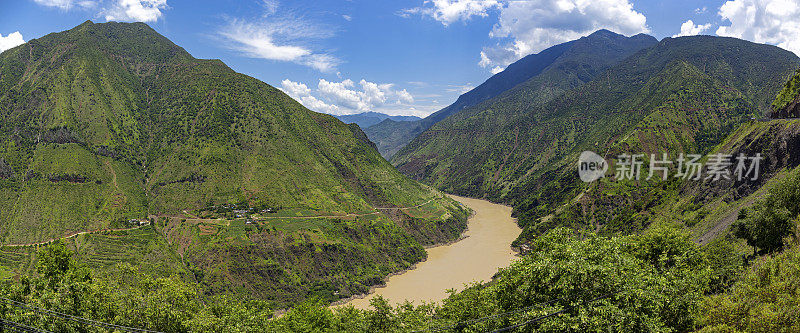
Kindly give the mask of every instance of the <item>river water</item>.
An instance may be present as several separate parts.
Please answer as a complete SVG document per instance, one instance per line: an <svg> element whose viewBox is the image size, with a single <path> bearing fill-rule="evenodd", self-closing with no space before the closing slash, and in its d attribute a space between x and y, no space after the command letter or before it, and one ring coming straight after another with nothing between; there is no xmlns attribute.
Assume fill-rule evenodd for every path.
<svg viewBox="0 0 800 333"><path fill-rule="evenodd" d="M515 253L509 245L522 231L511 216L512 208L483 200L452 196L450 197L471 208L475 213L468 221L468 229L464 234L465 238L455 243L427 249L429 259L418 264L416 268L395 276L389 277L385 287L379 288L365 298L352 300L347 303L361 309L369 309L369 300L380 294L393 305L408 300L418 305L422 302L442 301L447 295L445 290L455 288L462 291L464 284L476 281L489 281L499 268L508 266L515 258Z"/></svg>

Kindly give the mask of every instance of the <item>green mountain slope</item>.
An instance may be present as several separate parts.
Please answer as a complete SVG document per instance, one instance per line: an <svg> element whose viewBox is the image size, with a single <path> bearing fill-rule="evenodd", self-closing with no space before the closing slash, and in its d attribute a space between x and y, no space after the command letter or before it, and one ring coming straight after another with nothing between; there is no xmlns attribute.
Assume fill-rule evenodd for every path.
<svg viewBox="0 0 800 333"><path fill-rule="evenodd" d="M778 95L776 99L773 103L773 111L771 115L775 118L800 117L800 69L799 69L792 78L787 81L784 87Z"/></svg>
<svg viewBox="0 0 800 333"><path fill-rule="evenodd" d="M383 159L357 125L347 125L331 116L311 112L279 90L253 78L234 72L220 61L196 59L146 25L117 23L97 24L87 22L73 29L36 39L0 54L0 231L0 240L7 245L36 243L85 232L131 227L131 220L153 220L148 236L152 244L184 262L177 271L192 271L188 277L208 286L210 291L234 289L268 299L289 301L303 298L317 288L327 295L363 292L391 272L405 269L426 256L422 246L456 239L465 226L466 212L454 201L435 190L404 177ZM100 242L94 247L113 251L112 240L82 234L71 239L79 254L90 255L96 251L80 252L86 242ZM97 260L98 266L113 267L113 260ZM140 251L127 253L132 261L142 259ZM19 271L20 260L11 260L7 266ZM124 239L128 233L108 231ZM346 256L359 258L350 263Z"/></svg>
<svg viewBox="0 0 800 333"><path fill-rule="evenodd" d="M800 171L800 156L795 152L800 151L800 122L794 118L773 120L755 120L746 122L734 130L718 145L709 150L705 162L717 154L737 156L761 157L757 179L746 177L742 179L735 178L716 181L687 181L671 182L667 187L650 185L632 187L629 198L623 205L623 210L639 206L638 217L647 219L658 224L679 222L690 230L699 244L706 244L721 236L730 235L732 224L741 219L741 211L746 210L764 198L775 194L776 189L792 185ZM601 211L610 207L608 182L600 182L598 186L587 189L582 199L564 207L552 219L576 219L584 222L595 219L592 213L571 214L566 212L578 212ZM779 94L774 105L780 105L779 101L787 96L795 99L800 97L800 93L791 91L792 85L788 83ZM783 109L775 108L775 114L785 113L794 106L785 103ZM799 74L787 82L794 82ZM615 207L620 207L618 200ZM592 206L589 210L583 209ZM748 252L753 249L744 249Z"/></svg>
<svg viewBox="0 0 800 333"><path fill-rule="evenodd" d="M585 37L572 41L553 46L536 54L529 55L508 66L505 70L492 76L480 85L459 97L456 102L417 122L399 122L388 120L364 129L368 136L378 147L381 154L389 159L418 135L440 121L467 108L497 96L519 85L528 86L534 99L547 101L564 92L585 83L604 70L637 51L656 44L657 40L651 36L641 34L630 37L626 37L606 30L600 30Z"/></svg>
<svg viewBox="0 0 800 333"><path fill-rule="evenodd" d="M580 195L587 187L577 177L575 165L579 154L585 150L595 151L611 159L621 153L678 153L707 152L740 124L752 117L760 117L768 111L780 84L798 64L797 56L778 48L729 38L697 36L664 40L654 47L640 51L582 86L543 104L534 98L536 90L521 85L496 98L452 116L420 135L391 160L402 172L447 191L473 196L482 196L513 204L522 225L527 226L523 240L559 224L586 224L569 216L553 221L551 214ZM636 213L642 208L631 205L629 209L601 209L589 220L593 229L611 231L636 230L646 223L647 217ZM621 195L608 199L619 205L634 195L653 197L649 191L618 187L607 191Z"/></svg>

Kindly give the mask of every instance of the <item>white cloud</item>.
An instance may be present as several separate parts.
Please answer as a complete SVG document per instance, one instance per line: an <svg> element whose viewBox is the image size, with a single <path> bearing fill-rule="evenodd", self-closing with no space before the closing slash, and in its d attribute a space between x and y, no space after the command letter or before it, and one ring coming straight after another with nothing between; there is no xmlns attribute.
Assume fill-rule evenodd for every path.
<svg viewBox="0 0 800 333"><path fill-rule="evenodd" d="M692 20L688 20L682 24L680 29L680 33L672 36L673 38L677 37L698 35L702 33L711 28L711 24L699 25L695 25Z"/></svg>
<svg viewBox="0 0 800 333"><path fill-rule="evenodd" d="M98 7L99 11L98 15L104 17L106 21L141 22L155 22L163 16L162 10L168 9L167 0L96 0L33 0L38 4L49 7L57 8L65 11L70 10L77 5L79 7L83 9L89 9Z"/></svg>
<svg viewBox="0 0 800 333"><path fill-rule="evenodd" d="M488 17L488 10L501 7L501 0L428 0L423 3L424 6L405 9L400 12L400 16L408 17L412 14L417 14L431 17L440 22L446 26L460 20L465 21L469 20L472 16Z"/></svg>
<svg viewBox="0 0 800 333"><path fill-rule="evenodd" d="M392 84L379 84L362 79L359 83L361 89L357 90L353 81L349 79L344 80L340 82L331 82L324 79L320 79L318 85L318 91L320 96L324 99L347 109L357 112L364 112L371 111L385 104L387 100L387 95L397 95L392 89Z"/></svg>
<svg viewBox="0 0 800 333"><path fill-rule="evenodd" d="M538 52L548 47L584 36L603 28L626 35L649 32L644 15L636 11L628 0L531 0L527 1L507 1L500 9L499 21L490 33L490 37L502 40L494 47L485 47L481 53L480 65L485 68L492 68L494 72L527 55Z"/></svg>
<svg viewBox="0 0 800 333"><path fill-rule="evenodd" d="M0 36L0 52L10 49L14 47L25 43L23 37L19 31L11 33L4 37L1 33Z"/></svg>
<svg viewBox="0 0 800 333"><path fill-rule="evenodd" d="M94 9L100 11L96 14L102 17L107 21L138 22L155 22L164 16L162 11L168 9L167 0L33 0L38 4L67 11L72 9L76 6L83 10Z"/></svg>
<svg viewBox="0 0 800 333"><path fill-rule="evenodd" d="M118 0L108 8L104 9L101 13L107 21L140 22L154 22L161 18L163 14L161 10L167 9L167 0Z"/></svg>
<svg viewBox="0 0 800 333"><path fill-rule="evenodd" d="M467 84L459 85L448 85L445 89L445 91L453 93L463 94L475 88L475 86L470 83L465 83Z"/></svg>
<svg viewBox="0 0 800 333"><path fill-rule="evenodd" d="M276 13L279 6L279 2L276 0L262 0L261 4L264 9L264 16L268 16Z"/></svg>
<svg viewBox="0 0 800 333"><path fill-rule="evenodd" d="M73 0L33 0L38 4L50 7L54 7L66 10L70 9L73 6L74 2Z"/></svg>
<svg viewBox="0 0 800 333"><path fill-rule="evenodd" d="M361 95L364 102L368 105L375 106L384 104L386 101L386 92L390 91L392 84L381 85L381 88L375 83L367 81L363 79L359 82L362 87L363 91Z"/></svg>
<svg viewBox="0 0 800 333"><path fill-rule="evenodd" d="M695 9L695 13L699 15L701 14L705 14L706 13L708 8L705 6L701 7L703 8L697 8Z"/></svg>
<svg viewBox="0 0 800 333"><path fill-rule="evenodd" d="M64 10L69 10L76 5L80 7L86 8L90 8L96 5L96 1L86 0L78 0L80 1L72 0L34 0L37 4L45 6L50 7L58 8Z"/></svg>
<svg viewBox="0 0 800 333"><path fill-rule="evenodd" d="M281 83L282 89L281 89L291 97L297 100L306 107L311 110L331 114L340 114L339 106L328 104L318 99L311 94L311 89L302 83L294 82L285 78Z"/></svg>
<svg viewBox="0 0 800 333"><path fill-rule="evenodd" d="M349 15L342 15L342 18L346 20L347 21L352 21L352 17Z"/></svg>
<svg viewBox="0 0 800 333"><path fill-rule="evenodd" d="M409 104L414 103L414 99L412 95L405 89L402 90L397 92L398 99L398 103L402 103Z"/></svg>
<svg viewBox="0 0 800 333"><path fill-rule="evenodd" d="M234 48L250 57L284 61L295 61L302 57L310 55L311 51L303 47L290 45L277 45L275 41L275 35L282 33L280 26L272 25L258 25L234 20L225 28L218 33L236 44Z"/></svg>
<svg viewBox="0 0 800 333"><path fill-rule="evenodd" d="M283 91L294 98L311 95L311 91L305 84L296 82L286 79L284 79L281 83Z"/></svg>
<svg viewBox="0 0 800 333"><path fill-rule="evenodd" d="M388 83L378 83L367 81L363 79L357 83L349 79L338 82L334 82L319 78L316 91L304 84L286 79L281 82L281 90L282 90L311 110L335 115L350 114L372 111L390 114L408 114L413 107L414 98L406 89L398 90L394 88L394 84ZM389 107L390 103L395 107Z"/></svg>
<svg viewBox="0 0 800 333"><path fill-rule="evenodd" d="M318 91L323 98L343 107L352 110L364 110L368 109L368 105L362 101L360 94L357 91L350 89L354 87L354 82L349 79L339 82L330 82L324 79L320 79L318 83Z"/></svg>
<svg viewBox="0 0 800 333"><path fill-rule="evenodd" d="M300 102L309 109L318 112L329 114L337 115L342 114L341 109L336 105L328 104L320 100L313 96L309 95L310 96L305 96L300 99Z"/></svg>
<svg viewBox="0 0 800 333"><path fill-rule="evenodd" d="M302 19L287 15L277 17L272 15L277 12L277 2L264 1L265 11L263 19L255 22L240 19L232 19L218 31L218 35L226 41L229 48L235 50L248 57L280 61L288 61L307 66L323 72L333 72L341 61L331 54L317 52L307 45L309 41L330 38L333 34L332 30L319 27Z"/></svg>
<svg viewBox="0 0 800 333"><path fill-rule="evenodd" d="M724 20L730 21L730 25L718 27L716 35L740 38L756 42L773 44L800 55L800 13L800 0L734 0L725 2L719 9L718 14Z"/></svg>

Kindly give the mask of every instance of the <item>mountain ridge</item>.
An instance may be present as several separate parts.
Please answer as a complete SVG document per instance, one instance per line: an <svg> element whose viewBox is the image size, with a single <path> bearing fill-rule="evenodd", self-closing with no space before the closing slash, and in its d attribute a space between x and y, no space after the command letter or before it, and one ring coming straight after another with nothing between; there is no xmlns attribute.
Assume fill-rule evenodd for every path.
<svg viewBox="0 0 800 333"><path fill-rule="evenodd" d="M520 241L530 240L538 234L556 226L566 224L583 228L592 220L594 231L629 232L646 227L647 217L624 209L602 210L607 215L583 214L578 210L564 211L563 218L551 219L551 215L564 204L575 209L580 207L568 204L586 188L577 178L572 166L583 149L612 155L627 152L646 153L704 152L718 144L739 125L753 117L758 118L767 113L778 89L785 78L800 62L796 55L776 47L729 38L705 36L665 38L655 46L639 51L596 77L591 81L549 101L535 102L536 88L520 85L493 99L460 112L437 124L419 136L391 159L402 172L446 191L513 204L521 225L527 225ZM614 193L634 193L646 197L650 192L637 192L622 186ZM620 201L615 205L627 207ZM608 199L623 200L620 196Z"/></svg>
<svg viewBox="0 0 800 333"><path fill-rule="evenodd" d="M638 50L658 42L654 37L642 34L628 37L605 30L600 30L587 36L550 47L538 53L529 55L509 65L505 70L492 76L480 85L463 94L452 104L417 122L403 123L384 121L365 130L370 139L377 145L382 155L388 159L392 157L415 137L435 124L451 115L456 114L467 107L473 106L503 93L542 75L539 83L530 83L541 85L543 98L550 98L561 90L570 88L589 80L596 73Z"/></svg>
<svg viewBox="0 0 800 333"><path fill-rule="evenodd" d="M72 29L47 35L0 54L0 143L0 244L36 243L84 231L107 230L99 233L81 234L64 241L97 272L113 273L122 261L155 274L174 275L199 284L205 292L256 297L287 305L314 295L331 301L363 292L389 274L404 269L425 258L424 246L456 240L466 225L466 210L437 190L407 179L382 158L358 126L344 124L333 116L312 112L278 89L252 77L237 73L220 61L197 59L143 23L92 23L88 21ZM29 272L33 247L16 247L13 256L0 258L0 277L18 276ZM425 203L422 207L385 212L377 207L413 207ZM150 225L134 230L115 230L146 222ZM246 270L238 264L250 261ZM345 257L359 258L345 263Z"/></svg>
<svg viewBox="0 0 800 333"><path fill-rule="evenodd" d="M335 115L336 118L346 123L354 123L358 125L363 129L381 122L387 119L400 122L409 121L416 121L422 119L422 118L415 116L393 116L386 114L371 111L369 112L364 112L356 114L346 115Z"/></svg>

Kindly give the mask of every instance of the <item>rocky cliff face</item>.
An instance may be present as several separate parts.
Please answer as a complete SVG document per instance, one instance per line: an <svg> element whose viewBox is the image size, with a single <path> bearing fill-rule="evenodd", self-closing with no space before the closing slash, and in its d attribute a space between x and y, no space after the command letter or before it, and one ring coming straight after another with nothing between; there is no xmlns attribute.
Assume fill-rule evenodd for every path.
<svg viewBox="0 0 800 333"><path fill-rule="evenodd" d="M743 126L731 135L725 143L718 148L717 152L730 155L734 157L742 155L750 157L761 156L761 160L758 179L754 180L750 178L741 180L735 179L714 183L714 186L707 186L696 192L703 193L705 197L711 197L713 193L724 196L728 195L730 200L738 200L751 194L771 180L783 170L788 169L793 169L800 166L800 121L792 120L775 120L766 122L756 122Z"/></svg>
<svg viewBox="0 0 800 333"><path fill-rule="evenodd" d="M525 230L530 233L523 236L528 239L555 226L564 225L580 230L586 230L603 233L634 232L650 225L679 223L692 232L697 242L704 244L717 237L726 235L731 224L736 221L739 211L751 205L784 181L786 176L799 170L800 164L800 119L778 119L769 121L754 121L742 125L700 160L704 166L701 180L688 180L671 177L666 181L624 181L605 179L595 183L568 203L557 209L555 213L535 221ZM731 162L729 179L707 180L709 160L716 154L728 156ZM741 155L760 158L756 179L750 176L740 178L734 173L737 166L736 157ZM753 160L748 160L745 167L750 168Z"/></svg>

